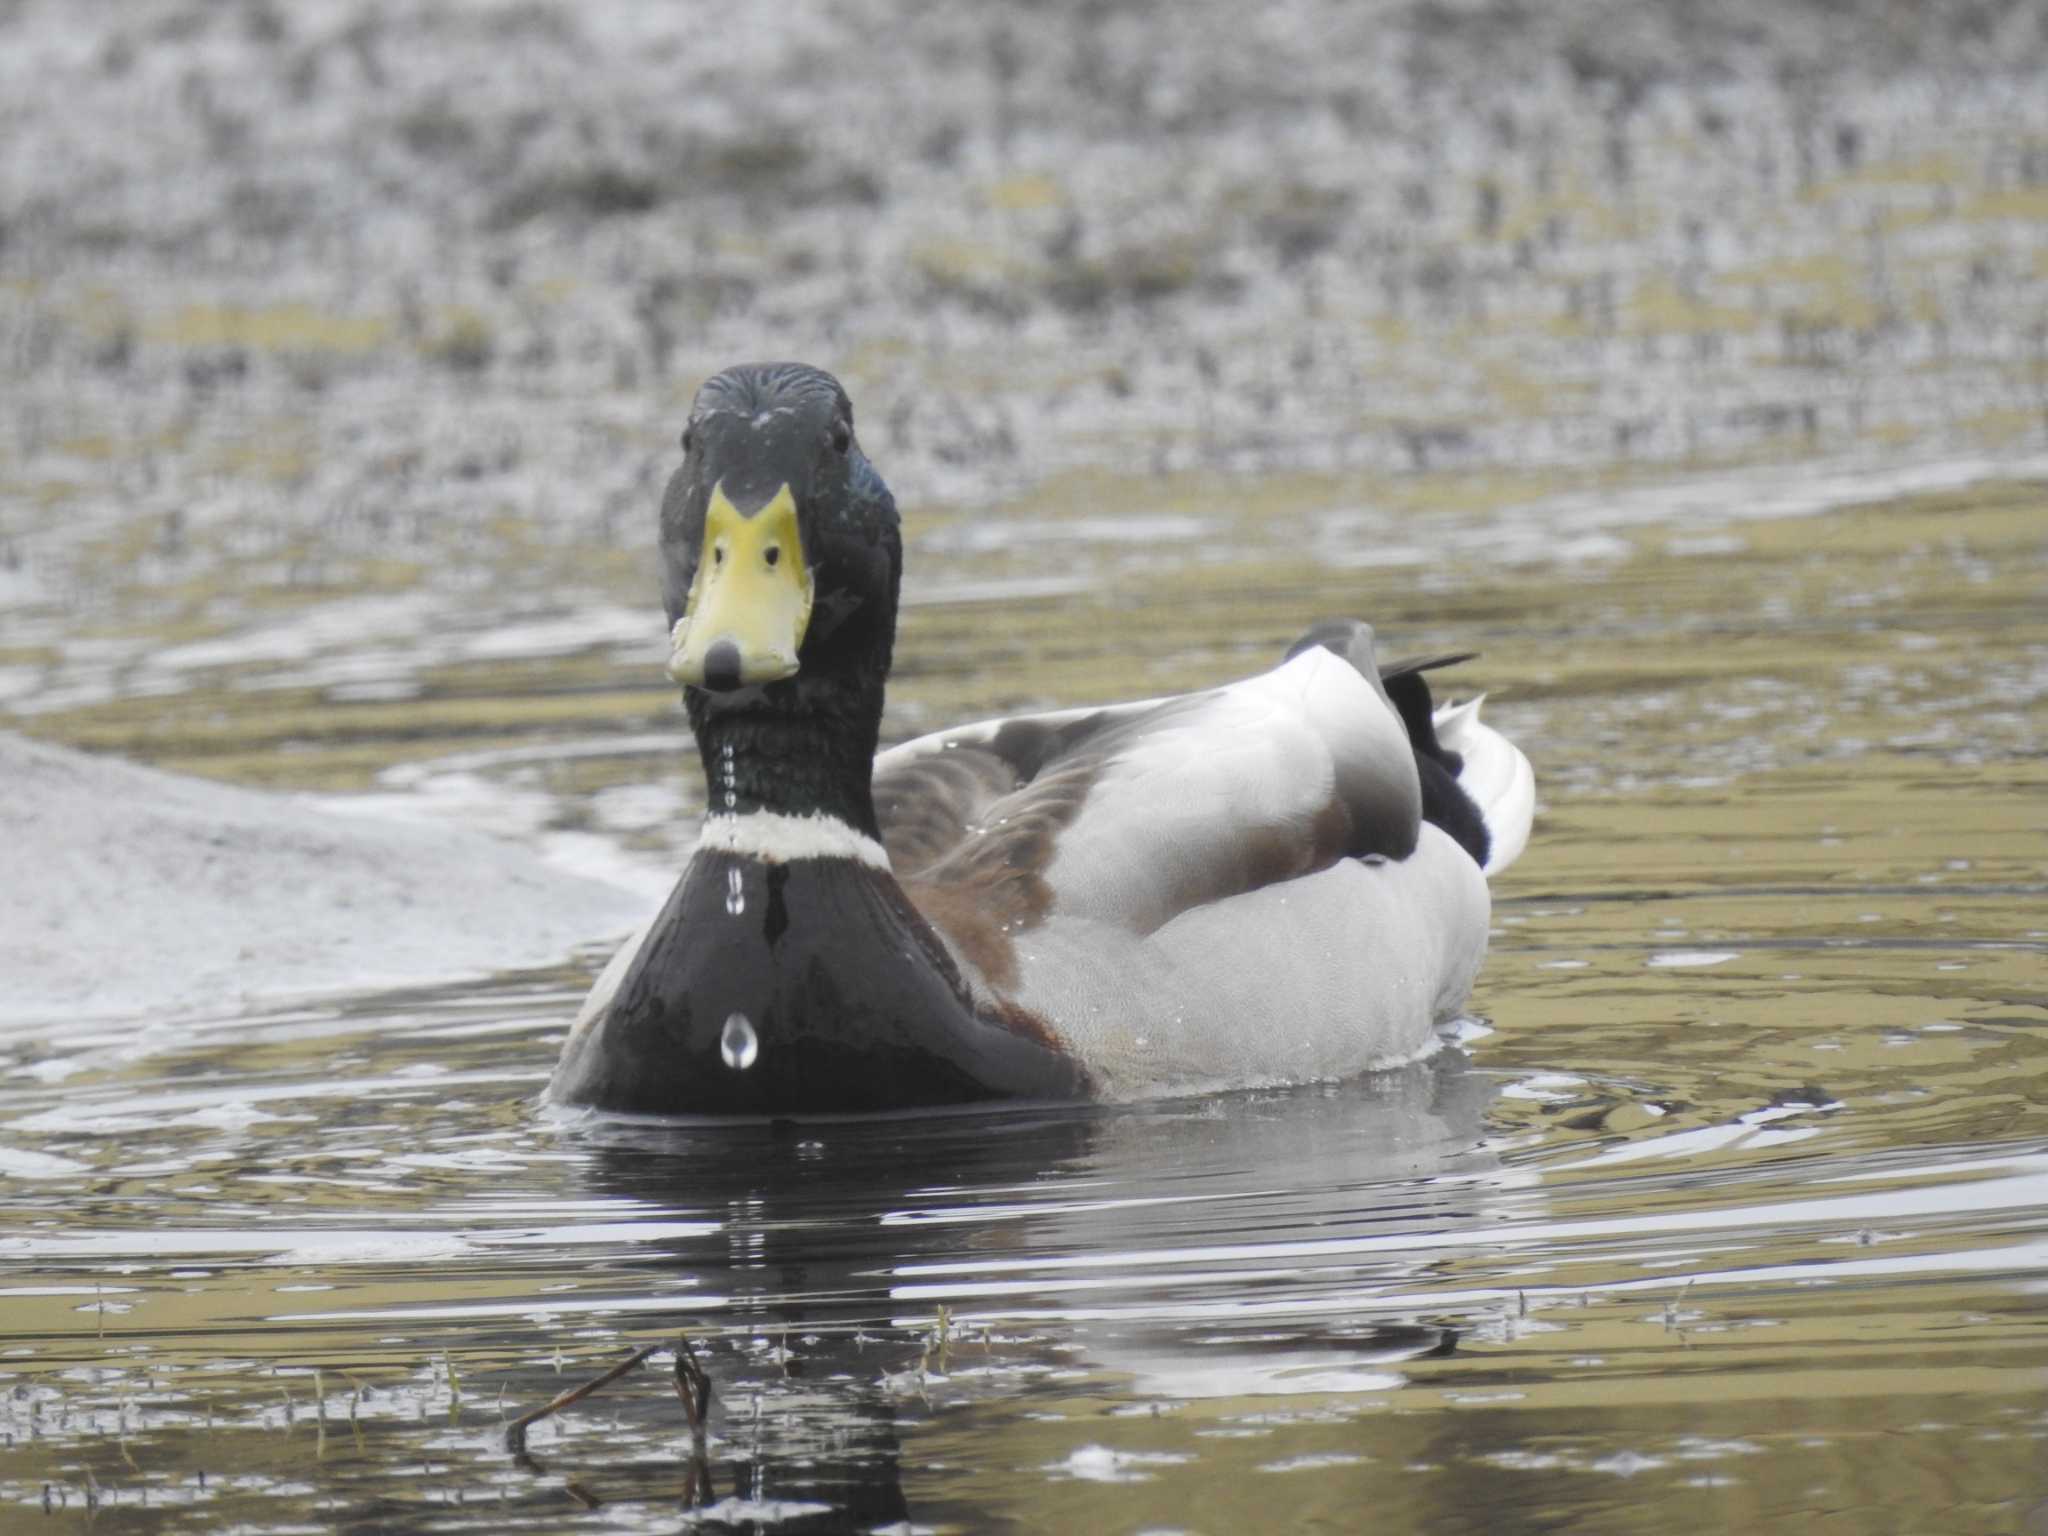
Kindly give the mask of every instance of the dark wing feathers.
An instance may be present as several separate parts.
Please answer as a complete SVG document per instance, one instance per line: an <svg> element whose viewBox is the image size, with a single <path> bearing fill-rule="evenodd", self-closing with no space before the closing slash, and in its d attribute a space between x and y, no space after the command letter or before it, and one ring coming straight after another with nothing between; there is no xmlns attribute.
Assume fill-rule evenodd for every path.
<svg viewBox="0 0 2048 1536"><path fill-rule="evenodd" d="M1424 658L1413 658L1387 664L1379 668L1382 681L1459 664L1478 658L1478 652L1463 652L1459 653L1446 653Z"/></svg>
<svg viewBox="0 0 2048 1536"><path fill-rule="evenodd" d="M992 728L963 730L944 747L880 769L872 782L876 811L892 866L905 875L920 876L940 862L955 863L969 847L983 863L1016 866L1030 862L1025 849L1069 821L1093 772L1075 773L1084 763L1100 764L1112 749L1106 740L1131 712L1104 710L1067 718L1022 717L999 722ZM1041 782L1042 770L1057 759L1063 771Z"/></svg>
<svg viewBox="0 0 2048 1536"><path fill-rule="evenodd" d="M1380 686L1398 713L1412 743L1422 794L1424 819L1446 830L1484 869L1492 840L1479 809L1457 780L1464 766L1460 755L1439 743L1434 726L1434 704L1425 673L1474 659L1477 652L1446 653L1376 665L1371 627L1357 620L1332 620L1315 625L1288 650L1289 657L1318 644L1351 662L1358 670L1376 669Z"/></svg>
<svg viewBox="0 0 2048 1536"><path fill-rule="evenodd" d="M1435 732L1433 699L1424 673L1473 658L1477 653L1458 653L1395 663L1381 670L1381 684L1402 719L1414 748L1417 772L1422 788L1424 818L1446 830L1484 869L1490 852L1491 838L1480 810L1457 780L1464 766L1460 754L1441 745Z"/></svg>
<svg viewBox="0 0 2048 1536"><path fill-rule="evenodd" d="M873 795L884 846L910 900L998 987L1015 977L1013 934L1044 919L1053 897L1043 875L1053 856L1057 834L1072 821L1101 767L1113 753L1120 716L1151 711L1094 712L1071 719L1018 718L1001 722L989 731L963 730L943 747L890 765L874 776Z"/></svg>
<svg viewBox="0 0 2048 1536"><path fill-rule="evenodd" d="M883 842L893 868L904 874L917 874L948 854L994 800L1020 787L1012 764L976 745L925 754L875 777L872 794Z"/></svg>
<svg viewBox="0 0 2048 1536"><path fill-rule="evenodd" d="M1144 933L1183 909L1308 872L1351 851L1356 827L1341 790L1329 785L1326 799L1308 805L1314 793L1303 785L1296 812L1269 826L1270 797L1254 793L1241 822L1228 797L1217 799L1221 824L1187 823L1187 804L1210 804L1233 770L1212 763L1245 749L1258 758L1257 736L1210 723L1231 709L1228 689L1101 711L1014 719L944 734L908 756L885 756L873 781L877 816L894 869L937 924L994 979L1005 967L984 934L973 933L963 905L977 909L1006 934L1032 926L1052 911L1098 918ZM1075 853L1088 853L1079 866L1064 864L1058 891L1048 881L1064 832L1085 813L1107 818ZM1089 798L1112 768L1118 775L1108 803Z"/></svg>
<svg viewBox="0 0 2048 1536"><path fill-rule="evenodd" d="M1149 704L1006 720L947 734L908 754L887 753L873 780L874 803L885 847L910 899L993 983L1002 987L1016 974L1013 936L1045 919L1056 899L1047 877L1062 832L1074 823L1105 771L1134 752L1156 758L1181 721L1198 715L1221 695L1195 694ZM1175 909L1306 874L1348 854L1403 852L1368 835L1380 805L1350 805L1339 791L1303 822L1261 828L1247 825L1195 864L1174 861L1170 890L1153 894ZM1472 653L1449 653L1371 667L1406 731L1420 785L1422 815L1458 840L1483 868L1489 838L1480 812L1456 781L1462 761L1437 741L1427 672L1471 659ZM1320 643L1358 668L1371 661L1370 630L1363 625L1331 624L1289 653ZM1094 905L1087 893L1066 890L1063 874L1060 910L1078 898L1083 913ZM1150 926L1142 910L1127 914L1141 932ZM1133 791L1124 777L1116 792L1120 806ZM1233 737L1225 733L1217 750L1228 754Z"/></svg>

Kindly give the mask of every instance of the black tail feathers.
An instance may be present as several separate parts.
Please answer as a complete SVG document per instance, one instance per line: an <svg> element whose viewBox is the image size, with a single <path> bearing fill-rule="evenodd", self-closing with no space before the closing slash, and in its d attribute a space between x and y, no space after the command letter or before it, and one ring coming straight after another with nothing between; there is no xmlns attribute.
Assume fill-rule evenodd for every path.
<svg viewBox="0 0 2048 1536"><path fill-rule="evenodd" d="M1490 853L1491 837L1477 804L1457 781L1464 764L1459 754L1440 745L1433 722L1434 704L1425 673L1474 659L1478 653L1463 652L1407 660L1377 667L1380 684L1401 718L1413 748L1421 790L1423 817L1451 835L1483 869ZM1363 671L1374 662L1371 627L1357 620L1333 620L1315 625L1287 652L1289 659L1313 645L1322 645Z"/></svg>

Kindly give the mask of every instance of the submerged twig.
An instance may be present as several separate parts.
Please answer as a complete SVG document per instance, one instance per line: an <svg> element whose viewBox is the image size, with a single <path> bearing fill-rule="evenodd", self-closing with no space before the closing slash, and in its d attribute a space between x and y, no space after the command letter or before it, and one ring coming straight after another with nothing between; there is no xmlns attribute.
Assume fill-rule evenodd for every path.
<svg viewBox="0 0 2048 1536"><path fill-rule="evenodd" d="M1688 1277L1675 1296L1667 1298L1663 1312L1663 1321L1666 1329L1676 1329L1679 1321L1679 1309L1689 1294L1696 1277Z"/></svg>
<svg viewBox="0 0 2048 1536"><path fill-rule="evenodd" d="M687 1463L682 1502L686 1510L707 1506L715 1500L712 1472L707 1454L709 1409L712 1396L712 1385L687 1336L678 1335L674 1373L675 1389L684 1409L691 1433L691 1448Z"/></svg>
<svg viewBox="0 0 2048 1536"><path fill-rule="evenodd" d="M714 1496L711 1470L706 1453L712 1385L688 1338L679 1335L675 1344L674 1386L690 1426L691 1440L683 1498L686 1509L708 1504ZM547 1469L528 1451L525 1434L530 1425L570 1406L621 1377L663 1347L660 1343L641 1347L593 1379L561 1393L541 1407L520 1416L505 1427L505 1447L519 1467L537 1475L545 1475ZM603 1499L573 1478L564 1482L564 1492L587 1510L602 1507Z"/></svg>
<svg viewBox="0 0 2048 1536"><path fill-rule="evenodd" d="M677 1340L674 1376L676 1390L686 1413L694 1444L701 1447L706 1437L712 1390L710 1379L698 1360L687 1336L679 1335Z"/></svg>
<svg viewBox="0 0 2048 1536"><path fill-rule="evenodd" d="M516 1455L524 1454L526 1430L529 1426L570 1406L621 1377L664 1346L657 1343L642 1347L592 1380L559 1394L546 1404L515 1419L507 1428L505 1442L508 1451Z"/></svg>
<svg viewBox="0 0 2048 1536"><path fill-rule="evenodd" d="M696 1509L709 1506L716 1501L709 1460L701 1450L694 1450L688 1461L681 1501L684 1509Z"/></svg>
<svg viewBox="0 0 2048 1536"><path fill-rule="evenodd" d="M126 1419L128 1404L124 1401L117 1424L117 1446L122 1459L132 1471L140 1473L141 1469L136 1462L129 1448Z"/></svg>

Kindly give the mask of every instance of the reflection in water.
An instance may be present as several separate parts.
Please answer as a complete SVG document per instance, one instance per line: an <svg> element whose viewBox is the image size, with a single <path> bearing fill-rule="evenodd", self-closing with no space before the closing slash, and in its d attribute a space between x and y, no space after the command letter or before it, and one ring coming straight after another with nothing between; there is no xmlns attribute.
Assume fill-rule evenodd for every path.
<svg viewBox="0 0 2048 1536"><path fill-rule="evenodd" d="M720 1273L718 1329L757 1345L719 1386L724 1423L710 1483L754 1502L766 1497L759 1423L774 1419L777 1499L824 1506L809 1517L790 1510L783 1528L828 1530L905 1519L898 1414L929 1410L933 1393L979 1395L1108 1372L1141 1396L1236 1398L1386 1391L1401 1384L1394 1362L1455 1349L1456 1329L1351 1316L1345 1299L1358 1288L1410 1282L1477 1217L1491 1156L1482 1149L1481 1114L1492 1087L1454 1050L1431 1062L1341 1088L1118 1112L1084 1108L927 1117L887 1124L851 1122L678 1128L614 1121L579 1126L594 1155L579 1175L607 1199L716 1221L713 1235L682 1235L645 1246L642 1263L692 1276ZM1257 1291L1287 1290L1292 1314L1241 1333L1231 1326ZM1347 1249L1355 1256L1305 1266L1302 1250ZM893 1342L922 1333L914 1363Z"/></svg>
<svg viewBox="0 0 2048 1536"><path fill-rule="evenodd" d="M671 1528L692 1496L725 1521L828 1530L911 1522L979 1529L1306 1525L1366 1506L1416 1529L1625 1529L1644 1503L1677 1529L1751 1528L1842 1498L1872 1530L1892 1507L1956 1511L1953 1529L1992 1529L2037 1484L2048 1137L2025 1132L2047 1068L2028 1020L2040 944L1981 938L2023 930L2034 899L1983 858L1950 897L1972 920L1953 943L1839 944L1830 917L1872 898L1805 895L1782 922L1752 889L1724 916L1719 882L1638 902L1510 900L1494 962L1518 1023L1403 1072L1360 1083L1191 1101L786 1125L684 1126L548 1118L533 1102L588 967L457 993L352 1001L261 1018L5 1042L0 1147L10 1183L0 1253L8 1354L0 1496L21 1508L97 1495L96 1530L276 1529L337 1506L364 1528ZM717 1388L702 1481L661 1358L531 1431L532 1471L505 1455L504 1423L627 1354L688 1329ZM1839 804L1834 836L1859 851L1870 833ZM1702 968L1653 963L1691 948L1733 957ZM1559 852L1554 877L1597 893ZM1959 1459L1971 1488L1943 1491Z"/></svg>
<svg viewBox="0 0 2048 1536"><path fill-rule="evenodd" d="M693 1496L730 1520L825 1531L910 1521L981 1529L1303 1520L1363 1501L1416 1528L1518 1531L1600 1523L1643 1500L1688 1512L1679 1529L1767 1523L1806 1507L1807 1487L1833 1487L1863 1514L1937 1494L1928 1472L1963 1454L1994 1504L2026 1490L2040 1443L2038 1275L2048 1268L2048 1145L1891 1144L1921 1108L1890 1066L1837 1065L1827 1093L1767 1093L1770 1048L1725 1079L1658 1056L1655 1029L1601 1073L1477 1071L1460 1052L1367 1083L1144 1105L789 1125L671 1127L595 1119L549 1127L529 1107L571 990L415 1000L403 1031L381 1017L307 1011L240 1033L206 1030L145 1060L9 1093L10 1126L41 1125L49 1164L21 1185L4 1247L17 1384L0 1484L25 1503L95 1478L108 1530L286 1523L315 1486L375 1528L426 1529L481 1501L492 1529L557 1529L597 1501L605 1527L667 1529ZM641 1370L533 1429L531 1466L504 1455L505 1418L687 1328L717 1387L703 1481L666 1370ZM1655 945L1557 976L1578 1008L1642 970ZM1955 1031L1925 1036L1953 1060L1998 1061L2016 1042L1992 1030L1958 1056ZM1946 1498L1964 1529L1998 1529L1974 1495ZM1928 1444L1926 1461L1890 1449L1897 1436Z"/></svg>

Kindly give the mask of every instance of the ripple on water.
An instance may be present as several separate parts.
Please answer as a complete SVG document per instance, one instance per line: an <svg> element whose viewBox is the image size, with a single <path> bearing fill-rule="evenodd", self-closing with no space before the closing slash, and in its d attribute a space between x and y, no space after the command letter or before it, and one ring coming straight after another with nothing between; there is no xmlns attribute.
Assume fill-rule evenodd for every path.
<svg viewBox="0 0 2048 1536"><path fill-rule="evenodd" d="M901 1122L659 1129L598 1120L554 1127L524 1105L574 993L508 988L493 995L504 1029L480 1036L444 1027L478 1013L476 993L413 1001L405 1014L305 1013L266 1027L254 1058L231 1031L203 1028L144 1058L106 1053L59 1085L15 1076L0 1100L11 1141L55 1162L15 1190L0 1260L55 1282L6 1287L16 1381L62 1382L8 1406L20 1438L0 1466L14 1497L38 1498L37 1448L87 1447L117 1424L140 1467L209 1420L216 1467L247 1463L281 1433L326 1435L322 1497L370 1497L391 1457L428 1454L466 1499L502 1499L512 1527L554 1519L535 1482L489 1452L499 1401L531 1407L640 1340L693 1330L717 1386L714 1507L1037 1507L1033 1486L1143 1487L1152 1499L1282 1469L1285 1484L1429 1476L1437 1415L1459 1417L1460 1464L1528 1478L1575 1470L1677 1485L1754 1417L1703 1408L1688 1375L1654 1366L1668 1352L1696 1373L1708 1339L1749 1338L1733 1378L1795 1383L1850 1347L1872 1393L1937 1396L1961 1424L2039 1439L2003 1413L2027 1368L2034 1276L2048 1271L2048 1147L1886 1147L1870 1090L1890 1061L1772 1104L1768 1059L1711 1092L1700 1068L1650 1050L1593 1073L1478 1071L1458 1055L1357 1085L1133 1107L918 1117ZM578 1465L614 1499L657 1498L680 1427L672 1396L630 1377L587 1412L565 1411L533 1443L551 1465ZM1523 963L1583 1009L1625 975L1626 947L1594 945L1591 972L1541 972L1546 922L1576 944L1593 904L1517 927ZM1852 1451L1821 1416L1804 1450L1775 1441L1724 1476L1754 1485L1753 1462L1813 1470ZM1613 1405L1619 1442L1590 1427L1557 1444L1544 1415L1591 1391ZM254 1481L237 1485L255 1509L289 1509L293 1497ZM1362 1414L1375 1422L1367 1460L1345 1434ZM194 1116L218 1103L261 1105L260 1115ZM374 1092L337 1092L338 1060ZM86 1358L107 1362L91 1380L61 1374ZM944 1470L979 1467L972 1495ZM1960 1057L2008 1048L1995 1032Z"/></svg>

